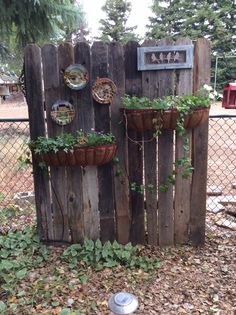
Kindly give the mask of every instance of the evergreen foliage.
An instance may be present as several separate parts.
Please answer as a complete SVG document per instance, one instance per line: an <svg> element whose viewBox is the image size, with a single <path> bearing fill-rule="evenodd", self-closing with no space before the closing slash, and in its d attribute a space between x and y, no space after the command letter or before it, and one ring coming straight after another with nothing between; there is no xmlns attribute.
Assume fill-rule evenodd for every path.
<svg viewBox="0 0 236 315"><path fill-rule="evenodd" d="M5 70L10 69L19 72L22 67L22 57L23 47L30 43L34 43L43 44L47 42L52 42L56 43L65 40L72 41L73 37L76 41L81 38L79 32L80 28L85 24L85 16L80 5L77 5L75 0L10 0L0 0L0 12L1 16L0 23L0 52L1 70Z"/></svg>
<svg viewBox="0 0 236 315"><path fill-rule="evenodd" d="M101 27L99 28L103 34L100 39L107 42L112 41L117 41L126 42L132 40L138 39L138 36L134 32L137 26L131 27L126 26L127 22L131 9L131 2L124 0L107 0L105 4L102 9L106 14L106 19L101 19L100 21Z"/></svg>
<svg viewBox="0 0 236 315"><path fill-rule="evenodd" d="M27 44L41 41L42 40L49 39L59 35L67 35L69 29L73 29L77 21L79 14L78 8L72 4L70 0L26 0L22 1L14 0L11 1L7 0L0 0L0 12L1 16L0 23L0 32L1 38L7 39L9 35L14 36L19 47L23 47Z"/></svg>
<svg viewBox="0 0 236 315"><path fill-rule="evenodd" d="M146 36L150 38L157 39L168 37L175 39L182 37L188 37L193 40L203 36L211 40L213 56L217 54L220 55L227 55L235 53L236 49L236 0L220 0L216 1L212 0L200 0L196 1L180 0L167 0L163 1L153 0L152 10L153 16L149 18L150 22ZM226 69L219 68L220 75L219 80L222 81L221 88L231 76L230 71L224 62L220 65ZM236 73L236 63L232 61L231 64L234 65Z"/></svg>

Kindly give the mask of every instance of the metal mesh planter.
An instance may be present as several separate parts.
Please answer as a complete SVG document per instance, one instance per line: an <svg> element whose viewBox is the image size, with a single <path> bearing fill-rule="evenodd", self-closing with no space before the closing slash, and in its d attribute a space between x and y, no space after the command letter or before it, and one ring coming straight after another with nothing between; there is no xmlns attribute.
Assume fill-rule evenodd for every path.
<svg viewBox="0 0 236 315"><path fill-rule="evenodd" d="M41 154L35 154L36 160L44 162L48 166L79 166L98 165L102 165L110 162L113 158L116 152L117 147L115 143L110 145L95 146L75 147L73 151L66 152L62 150L56 152L49 152Z"/></svg>
<svg viewBox="0 0 236 315"><path fill-rule="evenodd" d="M177 110L170 110L164 111L152 109L122 109L123 117L124 115L124 120L126 124L129 129L133 129L137 131L142 132L149 130L155 131L157 129L171 129L175 130L177 127L177 121L180 115ZM209 108L200 108L190 112L184 119L184 127L187 129L191 129L196 127L207 120L209 115Z"/></svg>

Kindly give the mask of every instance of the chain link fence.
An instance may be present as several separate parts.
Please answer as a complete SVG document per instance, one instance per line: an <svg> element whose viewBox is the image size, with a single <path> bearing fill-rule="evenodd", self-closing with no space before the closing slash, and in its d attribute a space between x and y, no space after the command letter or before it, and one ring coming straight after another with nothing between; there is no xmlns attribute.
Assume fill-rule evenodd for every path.
<svg viewBox="0 0 236 315"><path fill-rule="evenodd" d="M214 232L217 234L226 235L233 231L236 232L236 115L217 115L213 116L210 116L209 129L208 166L208 176L207 199L207 227L208 231Z"/></svg>
<svg viewBox="0 0 236 315"><path fill-rule="evenodd" d="M29 123L27 119L0 119L0 208L4 207L13 210L17 208L23 208L32 207L34 204L34 194L32 170L31 165L25 164L23 159L26 159L27 146L26 144L29 139Z"/></svg>
<svg viewBox="0 0 236 315"><path fill-rule="evenodd" d="M223 235L236 231L236 170L236 116L210 116L209 135L208 177L207 198L207 233L211 233ZM8 209L10 214L16 209L20 209L26 211L34 207L34 194L32 170L31 166L24 163L24 159L27 157L26 152L27 148L26 143L29 139L29 125L27 119L2 119L0 122L0 209Z"/></svg>

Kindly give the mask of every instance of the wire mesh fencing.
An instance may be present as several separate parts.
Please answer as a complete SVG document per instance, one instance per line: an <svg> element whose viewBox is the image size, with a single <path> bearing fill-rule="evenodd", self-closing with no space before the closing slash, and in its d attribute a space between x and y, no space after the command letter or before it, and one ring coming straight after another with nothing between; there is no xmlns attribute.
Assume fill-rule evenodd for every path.
<svg viewBox="0 0 236 315"><path fill-rule="evenodd" d="M0 219L3 220L13 218L19 212L27 218L30 210L34 209L34 194L32 170L31 165L26 164L23 162L26 156L27 145L26 144L29 139L29 124L27 119L1 119L0 122Z"/></svg>
<svg viewBox="0 0 236 315"><path fill-rule="evenodd" d="M209 123L209 142L208 165L207 209L207 220L206 224L207 232L223 235L236 232L236 133L236 115L232 116L211 116ZM27 148L26 143L29 139L29 124L27 119L2 119L0 122L0 209L7 209L10 216L15 210L28 211L34 209L34 191L32 171L31 166L24 163L24 159L27 157L26 152Z"/></svg>
<svg viewBox="0 0 236 315"><path fill-rule="evenodd" d="M210 116L209 127L208 166L208 176L207 199L207 228L208 230L217 234L221 234L226 235L233 231L236 231L236 115L218 115L214 116Z"/></svg>

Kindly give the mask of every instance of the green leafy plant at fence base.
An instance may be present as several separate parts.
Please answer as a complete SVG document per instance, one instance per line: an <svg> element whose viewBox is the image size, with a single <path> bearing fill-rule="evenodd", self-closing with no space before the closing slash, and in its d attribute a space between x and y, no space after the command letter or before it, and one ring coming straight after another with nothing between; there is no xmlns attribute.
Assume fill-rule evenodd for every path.
<svg viewBox="0 0 236 315"><path fill-rule="evenodd" d="M74 244L67 248L62 254L62 258L68 262L71 269L75 268L75 267L80 265L81 263L86 266L94 266L96 270L100 270L107 267L108 268L116 267L120 265L130 269L136 268L141 269L147 272L153 269L160 267L160 263L159 259L152 259L146 256L139 255L139 246L132 246L130 242L127 245L123 246L114 241L114 243L109 242L109 241L104 244L103 245L99 239L95 243L91 240L85 240L83 245L78 244Z"/></svg>
<svg viewBox="0 0 236 315"><path fill-rule="evenodd" d="M160 268L160 261L156 258L150 258L143 253L143 247L133 246L130 244L123 246L115 242L113 243L107 242L103 244L99 241L85 240L83 244L73 244L65 249L61 249L55 253L55 249L49 249L39 241L35 228L26 228L21 231L11 232L5 235L0 235L0 299L2 299L0 306L0 310L2 311L9 307L17 314L18 305L8 301L17 296L18 302L21 298L21 302L34 305L37 294L43 295L46 300L45 307L49 299L52 306L57 306L58 302L53 300L52 294L45 289L45 285L55 286L63 288L62 280L66 272L66 277L78 279L78 283L85 284L89 279L88 269L91 275L94 270L98 272L102 269L123 266L127 269L140 269L146 272ZM26 293L21 285L29 281L36 272L37 276L37 280L29 284L29 289L33 292L28 292L29 300L24 299ZM50 281L43 277L42 268L49 271ZM68 311L65 307L64 312Z"/></svg>
<svg viewBox="0 0 236 315"><path fill-rule="evenodd" d="M48 261L47 251L46 247L40 243L37 235L35 229L25 228L24 230L15 232L10 232L6 235L0 235L0 279L1 287L7 292L14 294L18 284L18 282L27 276L29 270L39 265L43 260Z"/></svg>

